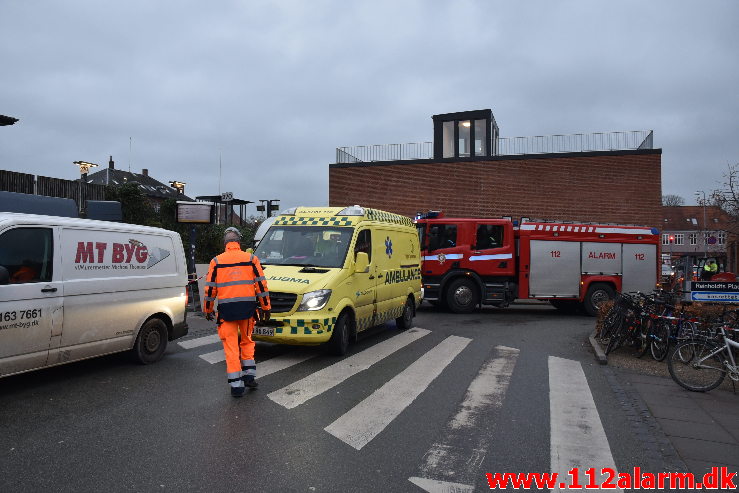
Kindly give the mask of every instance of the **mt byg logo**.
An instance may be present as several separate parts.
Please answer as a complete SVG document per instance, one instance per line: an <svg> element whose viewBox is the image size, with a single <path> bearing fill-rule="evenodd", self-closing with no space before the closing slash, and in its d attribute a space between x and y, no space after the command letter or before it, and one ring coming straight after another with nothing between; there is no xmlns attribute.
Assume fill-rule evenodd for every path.
<svg viewBox="0 0 739 493"><path fill-rule="evenodd" d="M75 264L91 264L115 266L128 265L134 267L148 269L154 266L171 255L170 251L157 247L149 249L144 243L130 238L128 243L106 242L78 241L75 259Z"/></svg>

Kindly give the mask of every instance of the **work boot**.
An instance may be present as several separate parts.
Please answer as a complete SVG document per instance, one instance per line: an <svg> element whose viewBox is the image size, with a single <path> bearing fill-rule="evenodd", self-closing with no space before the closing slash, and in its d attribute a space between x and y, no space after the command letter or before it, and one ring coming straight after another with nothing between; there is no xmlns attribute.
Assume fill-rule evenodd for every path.
<svg viewBox="0 0 739 493"><path fill-rule="evenodd" d="M234 397L238 398L243 396L245 392L245 387L241 386L242 387L231 387L231 395Z"/></svg>
<svg viewBox="0 0 739 493"><path fill-rule="evenodd" d="M244 382L244 385L249 388L251 389L255 389L258 387L258 383L255 381L255 377L253 376L245 376L241 378Z"/></svg>

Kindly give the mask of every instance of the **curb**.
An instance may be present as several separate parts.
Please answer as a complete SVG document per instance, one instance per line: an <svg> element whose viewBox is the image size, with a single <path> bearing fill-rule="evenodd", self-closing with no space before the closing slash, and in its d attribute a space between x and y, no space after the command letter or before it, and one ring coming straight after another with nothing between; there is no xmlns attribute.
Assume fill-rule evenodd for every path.
<svg viewBox="0 0 739 493"><path fill-rule="evenodd" d="M601 347L599 343L595 340L596 330L594 330L589 336L589 341L595 353L595 357L599 364L603 365L607 365L607 357Z"/></svg>

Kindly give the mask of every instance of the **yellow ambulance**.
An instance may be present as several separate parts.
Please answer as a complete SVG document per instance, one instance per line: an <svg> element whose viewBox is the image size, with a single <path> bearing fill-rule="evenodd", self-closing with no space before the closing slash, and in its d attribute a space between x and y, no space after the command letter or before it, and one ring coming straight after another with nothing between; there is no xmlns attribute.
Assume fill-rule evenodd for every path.
<svg viewBox="0 0 739 493"><path fill-rule="evenodd" d="M355 340L358 332L394 320L399 329L408 329L422 300L421 283L421 261L418 234L411 219L401 215L358 206L343 207L298 207L282 212L263 237L254 253L263 265L268 285L272 307L271 320L257 324L253 336L254 340L293 345L313 345L326 343L330 352L339 355L345 354L350 340Z"/></svg>

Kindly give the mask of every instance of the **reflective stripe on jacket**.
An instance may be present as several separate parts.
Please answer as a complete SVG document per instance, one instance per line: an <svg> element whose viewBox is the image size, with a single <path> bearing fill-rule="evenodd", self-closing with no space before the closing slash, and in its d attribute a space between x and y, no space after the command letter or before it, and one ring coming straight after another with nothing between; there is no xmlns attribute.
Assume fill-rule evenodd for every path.
<svg viewBox="0 0 739 493"><path fill-rule="evenodd" d="M257 257L241 250L238 242L229 242L226 246L226 251L211 260L205 284L204 312L209 313L214 310L214 302L218 298L218 313L220 318L227 321L248 319L253 316L258 304L262 309L267 310L271 308L266 280L261 266Z"/></svg>

